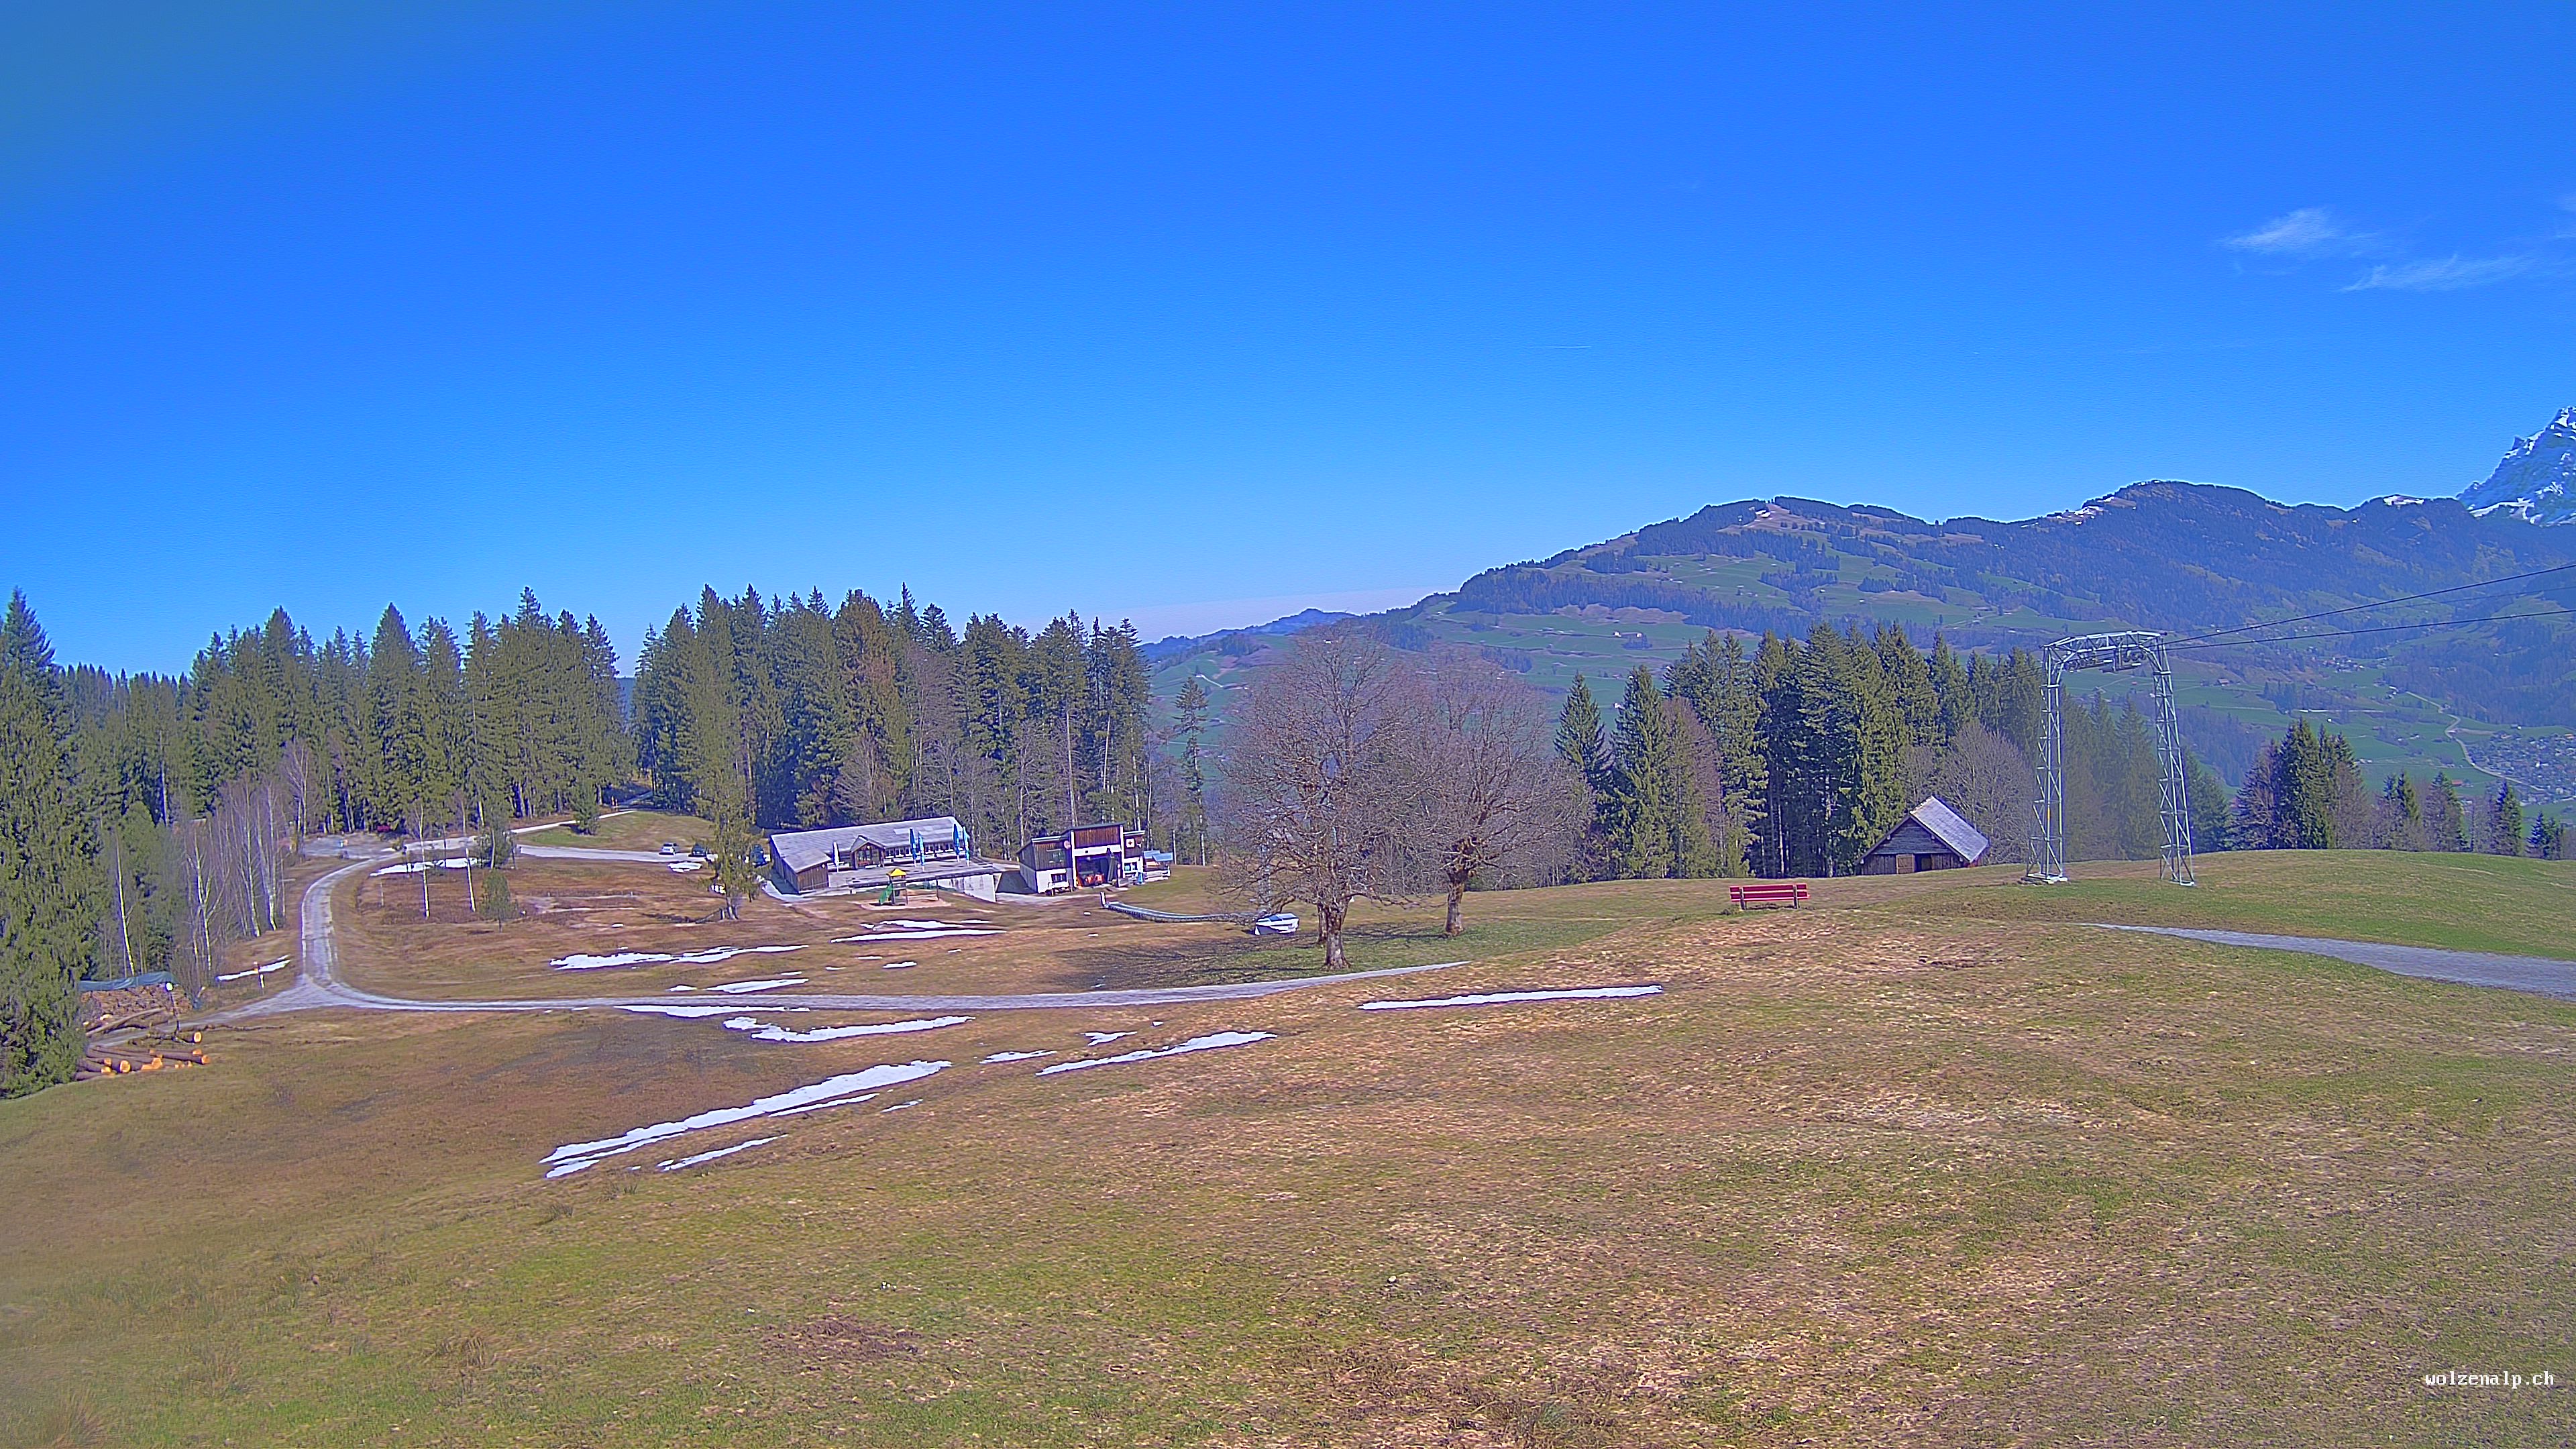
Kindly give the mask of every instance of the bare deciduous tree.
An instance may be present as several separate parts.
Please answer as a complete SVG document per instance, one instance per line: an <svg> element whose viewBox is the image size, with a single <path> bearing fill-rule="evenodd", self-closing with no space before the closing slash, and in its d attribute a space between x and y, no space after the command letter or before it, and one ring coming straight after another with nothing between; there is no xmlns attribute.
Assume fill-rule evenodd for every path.
<svg viewBox="0 0 2576 1449"><path fill-rule="evenodd" d="M1308 636L1298 639L1285 662L1255 683L1224 765L1233 838L1228 867L1231 887L1266 906L1290 900L1314 903L1328 970L1345 967L1342 933L1353 901L1399 896L1407 862L1403 842L1417 803L1421 684L1372 638Z"/></svg>
<svg viewBox="0 0 2576 1449"><path fill-rule="evenodd" d="M1925 793L1936 794L1988 837L1992 846L1986 862L1995 864L2027 862L2033 824L2033 773L2025 757L2007 738L1979 723L1965 724L1951 746L1932 760L1925 779Z"/></svg>
<svg viewBox="0 0 2576 1449"><path fill-rule="evenodd" d="M1553 714L1535 692L1479 660L1456 658L1444 661L1433 678L1414 747L1417 807L1404 833L1425 857L1424 863L1447 894L1444 934L1454 936L1462 929L1463 899L1469 888L1505 871L1531 872L1544 858L1568 853L1579 832L1582 810L1574 774L1552 747Z"/></svg>

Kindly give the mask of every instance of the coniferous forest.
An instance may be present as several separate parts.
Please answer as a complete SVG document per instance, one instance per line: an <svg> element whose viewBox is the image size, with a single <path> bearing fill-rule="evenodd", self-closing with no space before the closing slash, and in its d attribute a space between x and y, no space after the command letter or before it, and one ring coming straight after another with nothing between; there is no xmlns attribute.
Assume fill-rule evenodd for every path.
<svg viewBox="0 0 2576 1449"><path fill-rule="evenodd" d="M1991 837L1995 864L2027 859L2035 755L2044 726L2043 667L2033 653L1962 654L1936 636L1928 654L1898 628L1883 626L1870 634L1820 624L1804 639L1768 633L1753 645L1713 631L1660 677L1642 666L1626 679L1613 728L1586 681L1577 681L1560 720L1558 751L1585 782L1594 806L1588 867L1597 877L1848 874L1915 802L1937 793ZM2128 703L2115 708L2098 697L2068 703L2063 717L2069 856L2078 859L2153 858L2162 842L2153 724ZM2215 774L2195 759L2189 767L2195 845L2224 849L2229 795Z"/></svg>
<svg viewBox="0 0 2576 1449"><path fill-rule="evenodd" d="M1166 710L1177 726L1162 733L1135 630L1067 614L1033 631L975 614L962 627L912 597L722 596L710 589L647 634L630 683L599 620L546 611L530 591L504 616L412 622L388 606L370 635L315 638L285 615L211 638L183 675L119 675L59 663L25 598L12 595L0 635L0 1091L62 1080L77 1054L75 981L167 970L193 992L212 980L226 947L292 923L283 871L304 836L365 829L425 838L481 835L498 864L511 821L565 817L582 829L611 801L643 802L707 818L728 900L747 892L761 831L906 815L954 814L988 857L1081 820L1129 823L1201 861L1224 849L1227 802L1210 796L1201 752L1211 701L1194 677ZM1553 751L1580 794L1581 840L1561 875L1577 878L1848 874L1915 801L1937 793L1992 838L1995 864L2027 859L2033 757L2044 725L2039 659L1917 647L1902 629L1817 626L1808 636L1709 634L1662 674L1639 666L1607 702L1578 679L1559 715ZM2234 797L2198 759L2189 763L2195 849L2367 846L2564 854L2564 824L2527 813L2512 791L2464 801L2453 781L2395 778L2374 798L2342 737L2304 725L2260 750ZM2091 698L2064 712L2069 858L2152 858L2161 840L2153 727L2134 707Z"/></svg>
<svg viewBox="0 0 2576 1449"><path fill-rule="evenodd" d="M907 813L957 815L986 853L1008 854L1025 836L1062 829L1069 814L1153 826L1176 777L1148 747L1149 688L1133 629L1063 617L1034 632L975 615L962 631L905 592L890 610L864 594L724 598L709 590L646 637L628 700L617 654L597 618L545 612L531 591L506 616L412 622L389 606L370 635L316 638L285 615L212 637L183 675L116 675L59 663L24 596L13 595L0 630L0 1094L64 1080L78 1054L75 981L168 970L192 993L211 981L226 946L292 923L283 870L304 836L366 829L426 838L489 834L521 819L567 816L582 827L614 798L705 815L722 854L742 857L759 831Z"/></svg>

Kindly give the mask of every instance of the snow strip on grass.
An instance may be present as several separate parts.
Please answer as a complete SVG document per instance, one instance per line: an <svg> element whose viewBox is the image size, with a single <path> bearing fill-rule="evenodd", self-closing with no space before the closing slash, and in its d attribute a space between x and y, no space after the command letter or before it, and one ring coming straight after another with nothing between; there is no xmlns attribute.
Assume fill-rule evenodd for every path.
<svg viewBox="0 0 2576 1449"><path fill-rule="evenodd" d="M971 1016L953 1015L884 1023L820 1028L809 1031L795 1031L782 1026L763 1023L750 1016L740 1016L722 1023L727 1029L751 1033L755 1040L797 1043L813 1043L860 1036L903 1034L938 1029L971 1021Z"/></svg>
<svg viewBox="0 0 2576 1449"><path fill-rule="evenodd" d="M1085 1035L1090 1045L1105 1045L1133 1034L1132 1031L1109 1032L1087 1031Z"/></svg>
<svg viewBox="0 0 2576 1449"><path fill-rule="evenodd" d="M784 1117L848 1107L875 1100L879 1094L871 1092L849 1097L815 1103L785 1110L771 1115L779 1117Z"/></svg>
<svg viewBox="0 0 2576 1449"><path fill-rule="evenodd" d="M619 1009L641 1014L653 1014L676 1018L691 1019L740 1012L745 1009L736 1004L694 1005L669 1005L629 1004Z"/></svg>
<svg viewBox="0 0 2576 1449"><path fill-rule="evenodd" d="M1039 1059L1057 1054L1052 1049L1039 1051L1009 1051L994 1053L983 1059L986 1064L1006 1063Z"/></svg>
<svg viewBox="0 0 2576 1449"><path fill-rule="evenodd" d="M1361 1003L1359 1009L1371 1011L1473 1006L1547 1000L1625 998L1662 994L1662 986L1649 984L1571 989L1489 993L1434 999L1402 1001L1381 1001Z"/></svg>
<svg viewBox="0 0 2576 1449"><path fill-rule="evenodd" d="M673 862L667 867L671 872L684 874L694 872L704 868L703 862L694 861Z"/></svg>
<svg viewBox="0 0 2576 1449"><path fill-rule="evenodd" d="M926 1078L953 1065L947 1061L916 1061L908 1063L879 1065L757 1099L742 1106L713 1109L675 1121L646 1125L613 1137L561 1146L543 1159L549 1180L584 1170L599 1161L692 1132L775 1115L811 1105L834 1103L865 1091Z"/></svg>
<svg viewBox="0 0 2576 1449"><path fill-rule="evenodd" d="M924 1099L916 1098L881 1109L881 1113L889 1113L920 1105Z"/></svg>
<svg viewBox="0 0 2576 1449"><path fill-rule="evenodd" d="M726 1157L745 1150L778 1141L778 1136L756 1138L731 1146L712 1150L673 1160L666 1160L656 1165L658 1170L664 1172L676 1171Z"/></svg>
<svg viewBox="0 0 2576 1449"><path fill-rule="evenodd" d="M289 957L237 972L217 975L213 979L219 983L225 983L250 977L261 976L283 969L292 964L293 958Z"/></svg>
<svg viewBox="0 0 2576 1449"><path fill-rule="evenodd" d="M862 934L836 939L835 944L862 944L881 941L924 939L949 936L973 936L1003 934L1002 929L983 921L948 922L898 919L873 926Z"/></svg>
<svg viewBox="0 0 2576 1449"><path fill-rule="evenodd" d="M465 869L472 863L468 857L432 861L414 861L381 868L372 873L376 876L403 875L421 873L433 865L447 869Z"/></svg>
<svg viewBox="0 0 2576 1449"><path fill-rule="evenodd" d="M560 970L585 970L610 969L640 964L663 963L686 964L717 964L742 954L767 954L799 951L806 948L801 945L765 945L761 946L716 948L694 953L623 952L604 955L575 954L549 962L552 968Z"/></svg>
<svg viewBox="0 0 2576 1449"><path fill-rule="evenodd" d="M1151 1050L1137 1050L1107 1058L1071 1061L1040 1068L1036 1075L1043 1076L1109 1065L1123 1064L1208 1050L1250 1044L1275 1038L1275 1034L1266 1032L1227 1031L1194 1038L1171 1047Z"/></svg>

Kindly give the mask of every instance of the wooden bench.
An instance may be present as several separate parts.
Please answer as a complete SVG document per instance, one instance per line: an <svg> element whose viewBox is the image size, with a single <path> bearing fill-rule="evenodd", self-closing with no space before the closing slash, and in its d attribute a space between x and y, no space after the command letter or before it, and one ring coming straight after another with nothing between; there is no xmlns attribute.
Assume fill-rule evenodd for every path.
<svg viewBox="0 0 2576 1449"><path fill-rule="evenodd" d="M1809 888L1805 881L1781 881L1729 886L1731 898L1738 910L1784 906L1795 908L1808 900Z"/></svg>

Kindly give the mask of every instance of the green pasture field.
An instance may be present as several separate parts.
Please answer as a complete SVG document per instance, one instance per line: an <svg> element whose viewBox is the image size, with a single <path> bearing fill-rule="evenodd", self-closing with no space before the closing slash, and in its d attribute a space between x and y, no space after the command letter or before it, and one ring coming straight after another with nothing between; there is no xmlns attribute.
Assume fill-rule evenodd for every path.
<svg viewBox="0 0 2576 1449"><path fill-rule="evenodd" d="M2078 863L2068 883L2044 887L2019 885L2015 867L1974 870L1975 887L1941 897L1940 908L1961 918L2111 922L2314 936L2484 952L2576 959L2576 864L2469 854L2283 851L2205 855L2195 861L2198 886L2187 891L2161 882L2154 862Z"/></svg>
<svg viewBox="0 0 2576 1449"><path fill-rule="evenodd" d="M12 1211L0 1241L0 1444L905 1445L2533 1444L2564 1440L2571 1389L2427 1387L2443 1371L2576 1374L2575 1003L2405 979L2325 959L2091 930L2091 916L2539 949L2572 888L2566 867L2376 854L2207 860L2199 893L2105 867L2068 888L2008 887L1987 871L1819 883L1813 909L1731 914L1720 882L1624 883L1472 896L1463 949L1436 936L1434 903L1369 916L1353 964L1473 959L1446 971L1230 1003L998 1013L908 1035L773 1044L716 1023L608 1014L299 1014L209 1032L212 1067L76 1085L0 1104L0 1155ZM548 1181L548 1152L882 1063L954 1064L858 1106L703 1130ZM1154 935L1114 936L1069 918L976 969L1032 988ZM1648 982L1661 996L1364 1012L1368 1000ZM1272 1033L1250 1044L1040 1077L1037 1069L1229 1031ZM390 914L370 924L374 984L399 984L406 960ZM777 1140L669 1173L657 1164L759 1137ZM769 1018L800 1029L890 1017L821 1012ZM1304 941L1265 950L1264 969L1308 969ZM1173 928L1178 956L1235 947ZM1191 879L1138 895L1203 899Z"/></svg>
<svg viewBox="0 0 2576 1449"><path fill-rule="evenodd" d="M579 834L567 823L519 836L521 843L542 846L559 846L633 850L655 850L665 841L677 842L684 851L693 843L712 841L715 832L712 823L696 816L649 810L635 810L603 814L590 835Z"/></svg>

